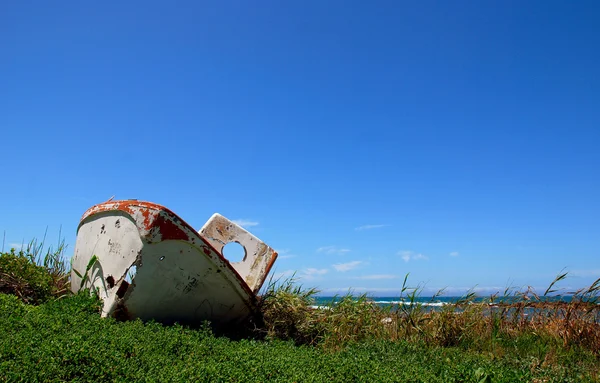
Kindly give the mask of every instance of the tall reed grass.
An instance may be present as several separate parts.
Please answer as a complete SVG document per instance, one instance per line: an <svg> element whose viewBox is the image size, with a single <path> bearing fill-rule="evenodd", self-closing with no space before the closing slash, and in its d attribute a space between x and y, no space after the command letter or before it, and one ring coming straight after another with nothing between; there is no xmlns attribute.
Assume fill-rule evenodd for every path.
<svg viewBox="0 0 600 383"><path fill-rule="evenodd" d="M567 277L567 273L560 273L550 284L542 295L530 287L524 290L508 289L502 293L480 298L472 291L451 303L436 309L424 305L421 287L408 287L408 274L402 286L400 300L403 304L377 305L366 295L354 296L350 294L335 298L324 306L315 307L315 298L319 291L313 288L303 288L293 277L286 280L270 280L261 299L260 309L263 316L263 326L256 330L267 337L293 340L297 343L315 345L331 350L337 350L349 344L369 340L401 340L445 347L457 347L488 353L493 357L499 357L506 353L516 352L535 356L533 364L549 363L556 353L565 355L573 351L591 352L600 359L600 278L584 289L563 292L556 289L556 284ZM435 301L444 291L440 291L430 301Z"/></svg>
<svg viewBox="0 0 600 383"><path fill-rule="evenodd" d="M10 248L8 253L0 253L0 292L15 294L27 303L40 303L52 297L60 298L70 293L70 263L65 254L67 246L60 230L56 246L46 244L47 229L42 240L34 239L21 245L20 249Z"/></svg>
<svg viewBox="0 0 600 383"><path fill-rule="evenodd" d="M578 363L579 358L587 358L591 355L598 360L598 370L591 373L600 378L600 278L585 288L574 291L563 291L556 286L567 277L567 273L560 273L540 295L531 286L523 290L511 289L486 297L479 297L472 290L453 302L434 309L424 304L436 301L445 291L440 291L424 303L422 286L410 287L406 275L398 298L401 304L378 305L366 294L355 296L351 293L335 297L327 304L315 307L318 289L303 287L295 277L269 280L258 299L257 315L249 323L250 331L243 334L259 338L291 340L298 344L315 346L327 351L336 351L353 344L374 341L403 341L426 346L451 347L487 354L494 359L514 354L530 361L532 369L556 366L561 363ZM41 241L33 240L19 250L12 249L7 253L0 253L0 292L14 294L27 303L42 303L52 298L60 298L70 293L70 264L65 256L66 244L60 235L57 246L45 246L45 236Z"/></svg>

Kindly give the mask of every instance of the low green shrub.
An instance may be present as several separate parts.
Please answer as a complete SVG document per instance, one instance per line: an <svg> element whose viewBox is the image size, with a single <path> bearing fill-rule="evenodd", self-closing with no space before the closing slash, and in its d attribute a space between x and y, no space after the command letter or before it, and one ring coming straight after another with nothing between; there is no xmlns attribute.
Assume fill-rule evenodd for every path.
<svg viewBox="0 0 600 383"><path fill-rule="evenodd" d="M41 252L42 246L31 242L26 251L0 253L0 381L224 381L247 382L274 381L383 381L430 382L511 382L515 381L572 382L600 381L600 279L587 288L576 291L566 300L549 300L545 297L566 274L560 274L541 297L531 290L504 295L501 299L477 300L473 293L438 310L426 310L419 295L421 288L408 288L406 277L402 289L401 304L380 308L365 295L336 297L323 307L315 307L316 289L305 289L293 279L269 282L259 300L258 314L243 331L222 331L229 337L215 336L209 324L194 328L137 321L120 322L100 318L101 301L88 291L70 296L67 264L62 256L63 245L56 251Z"/></svg>
<svg viewBox="0 0 600 383"><path fill-rule="evenodd" d="M18 251L14 248L5 253L0 253L0 292L16 295L26 303L38 304L44 302L52 297L59 298L70 294L70 263L64 254L67 247L60 233L57 248L52 246L46 247L45 242L46 234L41 241L34 239L25 245Z"/></svg>
<svg viewBox="0 0 600 383"><path fill-rule="evenodd" d="M357 297L348 294L340 298L334 297L334 301L329 304L322 312L322 318L325 328L322 344L324 348L333 350L342 348L347 344L383 339L390 340L396 339L394 326L391 321L390 312L380 307L373 303L364 295Z"/></svg>
<svg viewBox="0 0 600 383"><path fill-rule="evenodd" d="M296 284L293 277L282 282L270 280L265 292L261 297L258 310L260 317L260 326L255 329L255 334L264 335L268 339L293 340L296 344L315 345L321 341L325 332L324 316L321 310L313 308L316 289L305 289L300 285Z"/></svg>
<svg viewBox="0 0 600 383"><path fill-rule="evenodd" d="M13 294L26 303L38 304L46 301L52 296L53 288L52 278L45 267L34 264L23 252L17 252L13 249L7 253L0 253L0 293Z"/></svg>
<svg viewBox="0 0 600 383"><path fill-rule="evenodd" d="M53 300L38 306L26 305L14 296L0 294L0 381L13 382L51 382L68 381L91 382L155 381L168 382L196 381L241 382L511 382L527 381L552 382L597 382L597 360L592 356L581 355L565 364L559 363L549 366L527 357L520 357L509 354L496 358L456 347L440 347L423 342L368 340L350 343L334 352L319 347L299 346L292 341L243 339L238 341L215 336L207 326L193 329L177 325L167 326L152 322L143 323L139 320L124 322L100 318L98 299L85 292L58 300Z"/></svg>

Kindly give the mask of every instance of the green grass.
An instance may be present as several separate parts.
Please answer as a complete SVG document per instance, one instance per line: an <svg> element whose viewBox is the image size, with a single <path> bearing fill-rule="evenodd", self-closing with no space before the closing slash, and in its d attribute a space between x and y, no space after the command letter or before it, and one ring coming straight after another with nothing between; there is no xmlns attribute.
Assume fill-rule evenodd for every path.
<svg viewBox="0 0 600 383"><path fill-rule="evenodd" d="M420 288L409 288L405 278L401 299L410 304L381 307L372 303L366 295L355 297L348 295L339 297L324 310L314 310L310 308L314 301L315 289L303 289L291 280L270 282L262 299L261 312L264 318L264 330L268 338L292 339L299 344L309 344L335 350L349 343L370 340L403 340L446 347L459 347L466 350L488 353L494 357L507 353L528 354L529 350L536 350L536 358L543 351L546 364L557 357L580 351L600 356L600 279L587 288L569 293L569 299L548 299L553 286L567 275L560 274L541 297L531 289L524 291L506 291L501 298L495 296L482 300L470 292L453 304L446 305L441 310L429 311L420 301Z"/></svg>
<svg viewBox="0 0 600 383"><path fill-rule="evenodd" d="M64 253L67 247L59 231L58 245L55 249L53 246L45 247L46 234L41 241L34 239L23 245L21 250L11 249L5 253L0 253L0 293L9 293L19 296L23 301L36 304L43 302L52 297L61 297L70 293L70 283L69 279L70 265L66 258Z"/></svg>
<svg viewBox="0 0 600 383"><path fill-rule="evenodd" d="M420 288L410 288L406 277L402 290L402 298L413 305L381 307L372 303L367 295L339 297L325 309L312 309L316 290L303 288L292 279L268 283L260 300L259 315L244 329L215 334L207 322L195 328L99 318L100 301L88 293L68 294L68 268L63 256L64 246L44 251L39 244L32 242L23 252L0 253L0 381L126 381L319 382L323 381L481 382L600 382L600 329L599 280L587 288L571 293L572 299L548 303L546 295L558 292L555 285L567 276L561 273L540 297L534 290L506 291L501 298L494 296L479 304L472 292L453 304L432 313L419 303Z"/></svg>
<svg viewBox="0 0 600 383"><path fill-rule="evenodd" d="M589 369L597 360L592 356L574 358L565 365L546 368L532 359L508 355L498 358L454 347L442 347L401 340L393 341L366 341L350 344L336 351L310 346L298 346L294 342L277 340L263 341L247 339L237 341L213 335L209 327L194 329L138 321L118 322L113 319L101 319L98 314L99 305L96 299L84 293L36 306L25 304L13 295L0 294L0 381L163 381L168 382L199 381L248 382L319 382L326 381L395 382L483 382L554 381L566 382L594 381Z"/></svg>

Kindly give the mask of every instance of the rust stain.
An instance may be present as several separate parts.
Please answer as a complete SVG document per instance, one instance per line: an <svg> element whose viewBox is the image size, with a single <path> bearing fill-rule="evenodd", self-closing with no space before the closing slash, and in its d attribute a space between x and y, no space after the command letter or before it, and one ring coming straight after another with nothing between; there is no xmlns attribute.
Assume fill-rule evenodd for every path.
<svg viewBox="0 0 600 383"><path fill-rule="evenodd" d="M171 220L166 218L160 213L152 225L155 227L157 227L162 236L162 240L182 240L186 241L190 239L186 232Z"/></svg>
<svg viewBox="0 0 600 383"><path fill-rule="evenodd" d="M270 249L267 245L263 244L259 245L257 249L256 256L253 263L250 268L251 270L255 270L259 267L262 262L262 258L267 254Z"/></svg>
<svg viewBox="0 0 600 383"><path fill-rule="evenodd" d="M124 301L120 298L119 300L115 309L115 310L112 315L117 321L125 321L133 319L128 310L126 306Z"/></svg>
<svg viewBox="0 0 600 383"><path fill-rule="evenodd" d="M268 264L266 268L265 274L265 278L266 276L270 271L272 267L278 256L278 253L274 251L273 251L270 262Z"/></svg>
<svg viewBox="0 0 600 383"><path fill-rule="evenodd" d="M127 281L122 281L116 293L117 297L119 298L123 298L128 290L129 284Z"/></svg>
<svg viewBox="0 0 600 383"><path fill-rule="evenodd" d="M121 200L108 202L96 205L86 211L81 218L81 223L90 216L98 213L118 210L129 214L135 221L135 217L141 215L143 221L138 223L144 230L149 232L154 229L158 229L161 234L163 239L177 239L188 240L189 236L185 232L186 229L195 232L191 227L182 221L180 227L170 221L179 221L176 215L168 209L160 205L154 203L134 200Z"/></svg>
<svg viewBox="0 0 600 383"><path fill-rule="evenodd" d="M268 246L267 251L267 253L272 250L271 260L270 258L269 262L266 267L264 272L262 274L262 278L257 282L259 282L257 285L258 287L255 292L256 293L260 288L264 282L274 263L278 256L278 253L274 251L269 247ZM255 271L256 265L255 263L253 266L253 271ZM251 282L255 282L253 277Z"/></svg>
<svg viewBox="0 0 600 383"><path fill-rule="evenodd" d="M150 209L139 209L141 210L140 212L144 219L143 223L144 227L146 230L150 230L151 228L151 222L150 213Z"/></svg>
<svg viewBox="0 0 600 383"><path fill-rule="evenodd" d="M132 200L112 200L94 206L87 210L81 218L78 230L87 218L98 213L108 212L121 211L129 215L136 224L141 236L149 239L160 232L162 240L170 239L187 241L193 244L197 238L202 242L202 250L208 257L215 257L220 260L225 268L230 270L238 281L240 285L251 297L254 293L247 283L225 257L208 241L202 236L186 222L180 219L177 215L167 208L161 205L146 201ZM229 225L225 222L221 222L216 231L220 233L220 237L232 238L236 236L231 230L236 227ZM120 288L126 288L126 286L120 286ZM272 266L273 259L270 265Z"/></svg>

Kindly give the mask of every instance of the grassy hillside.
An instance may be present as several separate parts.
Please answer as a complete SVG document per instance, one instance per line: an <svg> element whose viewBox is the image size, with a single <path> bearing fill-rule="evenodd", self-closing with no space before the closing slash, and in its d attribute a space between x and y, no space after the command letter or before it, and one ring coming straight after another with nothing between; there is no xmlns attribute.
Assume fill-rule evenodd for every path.
<svg viewBox="0 0 600 383"><path fill-rule="evenodd" d="M248 339L234 340L213 335L208 327L192 329L175 326L165 327L157 323L117 322L112 319L101 319L98 314L98 301L85 293L36 306L24 304L14 296L1 294L0 302L0 379L8 381L200 381L249 382L278 381L284 382L339 381L471 382L560 381L594 381L593 368L598 362L594 355L575 352L564 357L561 364L545 364L535 355L522 356L506 354L500 357L454 347L432 346L417 342L375 340L349 344L335 351L276 340L264 341Z"/></svg>
<svg viewBox="0 0 600 383"><path fill-rule="evenodd" d="M569 301L547 302L544 297L563 276L559 277L541 297L532 291L515 292L502 300L492 297L491 302L476 303L472 294L440 311L429 312L415 302L419 289L403 288L404 299L415 304L384 308L370 303L368 297L340 297L339 302L322 311L310 308L315 290L302 288L291 281L270 284L262 298L261 317L244 329L226 334L215 334L207 322L195 328L99 318L100 301L87 291L74 295L68 293L67 269L56 254L50 252L44 257L12 252L0 256L0 381L129 381L318 382L324 381L481 382L569 382L600 381L600 337L598 295L600 281L580 291Z"/></svg>

